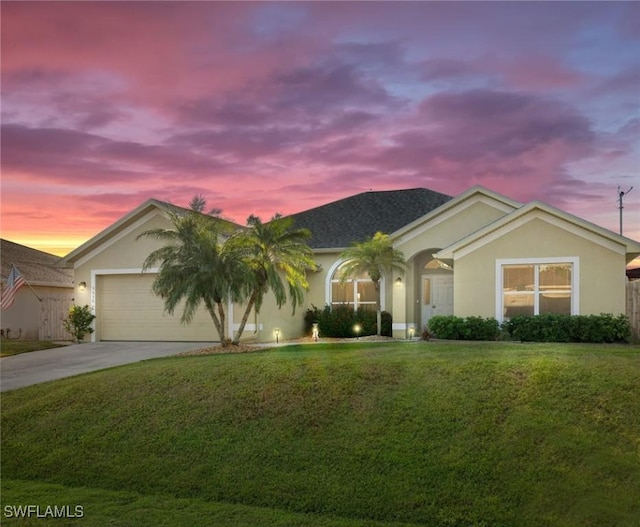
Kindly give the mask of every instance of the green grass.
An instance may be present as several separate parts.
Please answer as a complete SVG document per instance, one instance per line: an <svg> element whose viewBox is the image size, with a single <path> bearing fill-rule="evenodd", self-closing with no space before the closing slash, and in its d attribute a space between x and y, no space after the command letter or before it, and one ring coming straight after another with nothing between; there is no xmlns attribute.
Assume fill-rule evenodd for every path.
<svg viewBox="0 0 640 527"><path fill-rule="evenodd" d="M58 343L50 341L44 341L14 340L2 339L0 342L0 357L10 356L28 352L55 348L64 346L65 344Z"/></svg>
<svg viewBox="0 0 640 527"><path fill-rule="evenodd" d="M259 353L185 357L154 360L5 393L2 397L2 489L3 525L29 525L6 518L4 506L29 503L84 505L84 517L64 524L101 525L375 526L390 525L468 526L636 526L640 517L640 347L620 346L441 342L294 346ZM33 525L47 525L47 520L33 520Z"/></svg>

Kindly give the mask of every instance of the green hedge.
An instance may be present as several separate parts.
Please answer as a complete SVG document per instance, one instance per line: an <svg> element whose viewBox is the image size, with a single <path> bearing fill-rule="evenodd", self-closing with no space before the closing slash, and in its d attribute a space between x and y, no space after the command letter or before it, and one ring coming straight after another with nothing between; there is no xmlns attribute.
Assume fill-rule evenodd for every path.
<svg viewBox="0 0 640 527"><path fill-rule="evenodd" d="M346 306L340 306L333 308L327 305L322 309L312 305L312 308L307 310L304 317L305 323L305 331L307 335L311 335L313 323L318 323L320 337L349 338L359 336L354 333L354 327L357 323L361 328L360 336L374 335L377 334L377 329L376 312L360 310L355 313L354 309ZM382 329L381 334L385 336L392 336L392 318L390 313L386 312L382 312Z"/></svg>
<svg viewBox="0 0 640 527"><path fill-rule="evenodd" d="M597 315L574 315L546 314L533 316L527 315L517 315L502 325L513 339L523 341L554 342L583 342L600 343L629 342L631 338L631 330L628 318L624 315L603 314Z"/></svg>
<svg viewBox="0 0 640 527"><path fill-rule="evenodd" d="M428 324L429 330L435 337L443 339L468 340L496 340L500 333L500 325L497 320L493 318L471 317L462 318L451 315L451 316L438 315L431 318Z"/></svg>
<svg viewBox="0 0 640 527"><path fill-rule="evenodd" d="M496 319L477 317L435 316L431 318L428 325L430 333L440 339L474 340L496 340L505 331L511 339L522 341L602 343L629 342L631 338L631 330L628 318L624 315L601 314L584 316L552 314L532 315L517 315L500 325Z"/></svg>

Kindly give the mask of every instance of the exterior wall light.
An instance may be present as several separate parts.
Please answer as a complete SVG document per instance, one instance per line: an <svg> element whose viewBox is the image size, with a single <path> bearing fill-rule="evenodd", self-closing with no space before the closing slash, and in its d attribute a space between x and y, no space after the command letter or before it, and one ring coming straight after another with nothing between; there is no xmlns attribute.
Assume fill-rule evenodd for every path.
<svg viewBox="0 0 640 527"><path fill-rule="evenodd" d="M402 285L402 278L400 277L398 277L395 282L396 287L401 287Z"/></svg>
<svg viewBox="0 0 640 527"><path fill-rule="evenodd" d="M85 281L81 281L78 285L79 285L79 289L81 292L86 290L86 287L87 285Z"/></svg>

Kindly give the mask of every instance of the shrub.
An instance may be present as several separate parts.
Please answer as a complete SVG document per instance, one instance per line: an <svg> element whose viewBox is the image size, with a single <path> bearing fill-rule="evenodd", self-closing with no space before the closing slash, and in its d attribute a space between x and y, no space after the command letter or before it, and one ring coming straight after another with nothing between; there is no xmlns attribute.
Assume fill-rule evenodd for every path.
<svg viewBox="0 0 640 527"><path fill-rule="evenodd" d="M461 339L461 329L462 319L455 316L448 316L438 315L431 318L428 323L428 327L432 335L438 338L445 339Z"/></svg>
<svg viewBox="0 0 640 527"><path fill-rule="evenodd" d="M86 334L90 334L94 332L94 329L90 326L96 317L92 314L88 305L83 306L73 305L69 310L67 319L62 322L65 328L73 337L76 342L81 342Z"/></svg>
<svg viewBox="0 0 640 527"><path fill-rule="evenodd" d="M464 319L463 328L463 338L466 340L496 340L499 334L500 328L499 322L494 318L472 317L468 317Z"/></svg>
<svg viewBox="0 0 640 527"><path fill-rule="evenodd" d="M611 314L587 315L542 314L533 316L529 315L518 315L503 324L505 328L513 339L524 341L553 342L583 342L600 343L629 342L631 337L631 330L628 318L623 314L615 316Z"/></svg>
<svg viewBox="0 0 640 527"><path fill-rule="evenodd" d="M431 318L428 325L429 331L434 334L437 338L445 339L468 340L497 340L500 330L500 326L498 322L495 318L471 317L463 318L450 315L438 315Z"/></svg>
<svg viewBox="0 0 640 527"><path fill-rule="evenodd" d="M574 320L568 315L548 314L544 314L535 316L527 315L517 315L504 324L511 337L521 341L556 342L569 342L573 340L574 326L580 321Z"/></svg>
<svg viewBox="0 0 640 527"><path fill-rule="evenodd" d="M354 331L354 327L357 323L361 329L359 336L375 335L377 331L376 312L360 310L356 312L351 308L347 306L337 306L332 309L328 304L322 310L312 304L312 308L307 310L304 317L305 327L305 334L310 335L312 331L312 325L317 322L320 337L348 338L357 336ZM392 318L389 312L382 312L382 323L381 334L385 336L392 336Z"/></svg>

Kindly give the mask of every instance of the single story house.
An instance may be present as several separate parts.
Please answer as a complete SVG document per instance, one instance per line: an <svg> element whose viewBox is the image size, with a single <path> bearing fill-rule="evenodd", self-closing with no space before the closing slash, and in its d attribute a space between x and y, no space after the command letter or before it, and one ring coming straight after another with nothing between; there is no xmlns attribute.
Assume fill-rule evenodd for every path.
<svg viewBox="0 0 640 527"><path fill-rule="evenodd" d="M310 289L305 298L306 306L350 305L357 309L373 309L376 301L373 286L367 276L356 276L345 282L340 282L341 252L355 241L361 241L380 231L391 235L395 247L404 253L408 265L405 273L385 277L381 285L382 308L392 314L394 337L403 338L413 329L417 334L434 314L493 317L501 321L519 313L617 314L625 312L626 265L640 254L640 243L538 201L524 204L477 185L454 198L425 188L366 192L293 215L295 226L309 228L314 236L309 240L320 270L309 275ZM66 264L73 267L76 283L86 288L76 290L77 303L90 305L97 316L94 340L174 340L201 341L218 340L213 324L204 310L187 326L180 324L178 311L174 317L164 313L162 301L150 292L155 270L141 273L144 258L158 246L152 238L135 239L144 230L170 226L166 213L172 206L154 199L147 201L65 257ZM302 337L304 308L292 315L289 305L277 310L273 298L267 297L259 314L253 314L243 336L258 341L272 341L277 327L283 339ZM229 332L237 330L243 306L230 306Z"/></svg>
<svg viewBox="0 0 640 527"><path fill-rule="evenodd" d="M70 336L64 328L63 323L74 300L73 270L58 267L60 257L3 239L0 243L1 277L2 285L4 289L13 264L26 283L17 290L15 298L10 307L2 310L0 326L4 337L9 339L44 340L71 340Z"/></svg>

